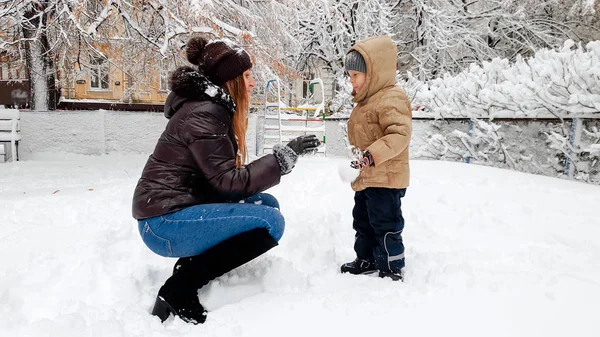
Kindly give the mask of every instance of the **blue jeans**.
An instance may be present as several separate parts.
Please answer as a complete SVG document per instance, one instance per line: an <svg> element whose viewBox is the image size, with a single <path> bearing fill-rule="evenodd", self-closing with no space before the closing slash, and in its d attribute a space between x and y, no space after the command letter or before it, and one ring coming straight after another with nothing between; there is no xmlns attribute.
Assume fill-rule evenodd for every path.
<svg viewBox="0 0 600 337"><path fill-rule="evenodd" d="M285 222L283 217L279 210L279 204L276 198L269 194L259 193L244 200L239 203L222 203L194 205L176 212L138 221L138 228L144 242L154 253L166 257L185 257L197 255L219 243L235 235L257 228L266 228L275 240L279 241L283 234Z"/></svg>

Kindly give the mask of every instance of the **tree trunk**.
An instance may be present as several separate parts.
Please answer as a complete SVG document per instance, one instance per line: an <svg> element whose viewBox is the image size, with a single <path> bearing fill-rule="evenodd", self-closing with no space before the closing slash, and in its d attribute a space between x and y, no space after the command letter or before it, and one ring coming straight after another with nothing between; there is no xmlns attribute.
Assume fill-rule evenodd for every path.
<svg viewBox="0 0 600 337"><path fill-rule="evenodd" d="M26 20L23 25L23 34L25 41L26 60L29 71L29 79L31 96L30 105L33 110L44 111L55 110L58 102L59 94L55 84L56 80L54 66L47 36L47 17L48 13L43 13L48 6L48 1L42 1L32 5L32 8L25 12L24 15Z"/></svg>
<svg viewBox="0 0 600 337"><path fill-rule="evenodd" d="M417 24L415 28L416 44L416 49L420 49L425 50L426 41L424 36L423 25L424 17L422 8L416 6L415 11L417 19ZM420 81L425 81L427 77L424 71L425 62L421 59L422 60L418 60L419 66L419 73L418 77Z"/></svg>

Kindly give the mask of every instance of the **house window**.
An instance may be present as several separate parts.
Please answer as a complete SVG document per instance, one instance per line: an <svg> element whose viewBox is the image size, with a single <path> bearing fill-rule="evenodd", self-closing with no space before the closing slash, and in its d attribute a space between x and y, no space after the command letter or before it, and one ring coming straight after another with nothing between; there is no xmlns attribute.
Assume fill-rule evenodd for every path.
<svg viewBox="0 0 600 337"><path fill-rule="evenodd" d="M249 1L247 0L236 0L235 2L239 5L244 8L249 8Z"/></svg>
<svg viewBox="0 0 600 337"><path fill-rule="evenodd" d="M20 77L20 71L19 67L14 66L14 63L13 65L10 70L11 70L11 72L10 74L12 79L19 79Z"/></svg>
<svg viewBox="0 0 600 337"><path fill-rule="evenodd" d="M160 70L159 83L159 91L163 91L164 92L168 91L169 73L166 69L162 69Z"/></svg>
<svg viewBox="0 0 600 337"><path fill-rule="evenodd" d="M22 62L3 62L0 67L0 80L21 80L26 79L25 67L24 67Z"/></svg>
<svg viewBox="0 0 600 337"><path fill-rule="evenodd" d="M307 78L307 80L303 80L303 88L302 92L304 98L309 97L313 95L314 93L314 88L309 85L310 82L313 78L314 80L315 74L311 73L309 73L305 74L304 78Z"/></svg>
<svg viewBox="0 0 600 337"><path fill-rule="evenodd" d="M127 74L126 79L126 88L128 89L132 89L134 85L134 81L133 77Z"/></svg>
<svg viewBox="0 0 600 337"><path fill-rule="evenodd" d="M101 90L109 88L108 63L105 58L97 57L91 58L90 73L90 87L93 89L97 89Z"/></svg>
<svg viewBox="0 0 600 337"><path fill-rule="evenodd" d="M9 80L10 78L9 66L8 62L1 64L0 73L0 80Z"/></svg>
<svg viewBox="0 0 600 337"><path fill-rule="evenodd" d="M22 64L19 68L18 74L19 72L19 78L22 79L27 79L27 75L25 70L25 66L23 65Z"/></svg>

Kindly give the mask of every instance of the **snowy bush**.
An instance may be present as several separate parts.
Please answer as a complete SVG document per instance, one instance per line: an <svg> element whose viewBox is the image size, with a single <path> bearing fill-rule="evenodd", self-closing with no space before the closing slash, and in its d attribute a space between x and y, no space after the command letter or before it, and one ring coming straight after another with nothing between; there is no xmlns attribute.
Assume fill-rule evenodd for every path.
<svg viewBox="0 0 600 337"><path fill-rule="evenodd" d="M416 157L470 162L513 169L525 172L555 176L571 176L576 179L600 184L600 136L598 120L600 116L600 41L592 42L583 47L567 40L562 50L540 50L531 58L518 58L513 65L506 60L496 59L479 66L475 65L455 76L446 76L426 82L419 81L409 74L408 81L399 84L407 91L418 116L436 119L463 118L471 121L469 132L460 127L451 131L439 128L440 121L431 123L435 131L429 132L426 144L419 149ZM552 118L559 122L530 122L534 118ZM575 133L575 125L580 118L580 131ZM491 122L499 118L513 121L507 122Z"/></svg>
<svg viewBox="0 0 600 337"><path fill-rule="evenodd" d="M600 41L590 42L586 46L576 45L571 41L566 41L562 50L557 51L545 49L538 51L533 57L526 59L519 57L513 65L507 59L497 59L478 65L474 64L464 71L455 76L448 75L424 83L409 74L408 82L400 84L408 91L409 97L413 98L413 105L425 107L431 117L503 118L536 117L551 115L561 118L588 115L600 115Z"/></svg>
<svg viewBox="0 0 600 337"><path fill-rule="evenodd" d="M564 123L553 128L546 132L548 146L555 151L555 155L557 160L555 167L556 171L564 175L569 175L569 169L571 169L573 178L584 181L594 183L600 183L600 121L583 121L581 127L581 135L578 139L574 139L574 125Z"/></svg>
<svg viewBox="0 0 600 337"><path fill-rule="evenodd" d="M547 145L543 131L551 124L537 122L524 124L513 122L500 122L496 123L479 120L472 120L471 122L457 121L449 122L438 120L430 122L425 135L426 139L418 149L413 154L413 158L458 161L510 169L525 172L553 176L557 176L559 161L555 156L555 151Z"/></svg>

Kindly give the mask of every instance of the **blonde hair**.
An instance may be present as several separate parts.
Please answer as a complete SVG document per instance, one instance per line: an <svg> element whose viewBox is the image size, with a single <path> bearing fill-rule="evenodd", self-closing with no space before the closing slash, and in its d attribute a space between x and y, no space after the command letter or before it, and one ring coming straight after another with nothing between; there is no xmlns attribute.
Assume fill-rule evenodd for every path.
<svg viewBox="0 0 600 337"><path fill-rule="evenodd" d="M245 84L244 76L240 75L232 80L226 82L226 87L236 106L235 112L232 119L233 128L238 147L238 151L236 161L237 167L243 166L246 161L247 155L246 133L248 126L248 120L247 116L249 107L249 99Z"/></svg>

